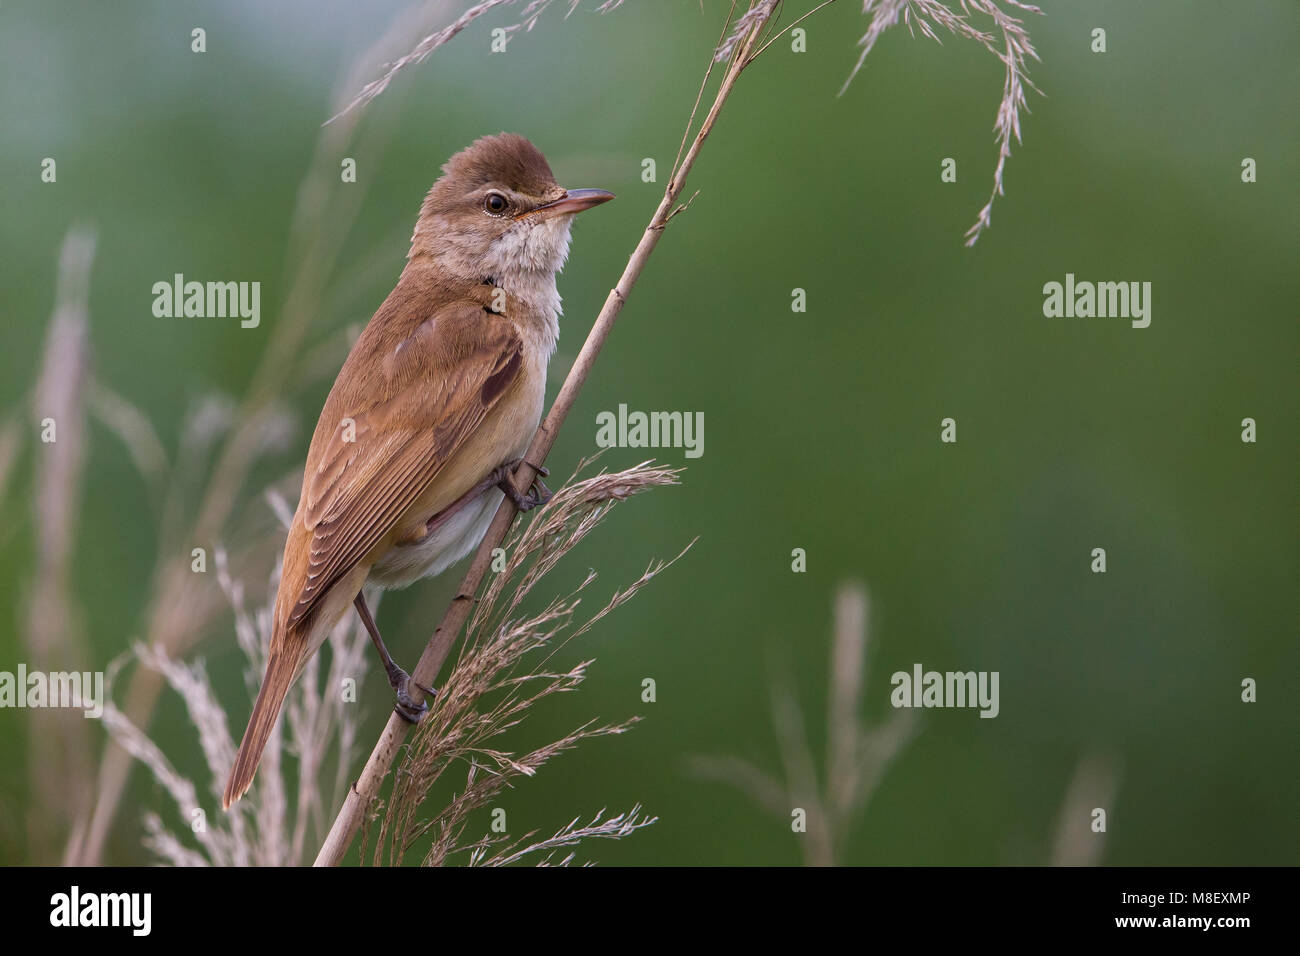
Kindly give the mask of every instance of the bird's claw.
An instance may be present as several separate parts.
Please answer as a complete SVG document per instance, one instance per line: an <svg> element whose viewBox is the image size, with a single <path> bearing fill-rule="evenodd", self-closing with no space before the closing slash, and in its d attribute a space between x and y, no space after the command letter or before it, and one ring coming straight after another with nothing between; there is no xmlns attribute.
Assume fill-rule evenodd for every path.
<svg viewBox="0 0 1300 956"><path fill-rule="evenodd" d="M521 512L525 512L548 503L553 496L553 492L544 484L539 476L535 478L527 494L511 496L516 506Z"/></svg>
<svg viewBox="0 0 1300 956"><path fill-rule="evenodd" d="M428 710L427 700L416 701L410 694L410 686L416 687L427 697L436 696L436 689L426 688L413 680L406 672L399 667L394 666L394 670L388 675L396 697L394 711L408 723L417 724Z"/></svg>
<svg viewBox="0 0 1300 956"><path fill-rule="evenodd" d="M501 480L499 487L508 496L519 511L525 512L549 502L554 494L541 479L549 474L549 470L544 467L525 462L524 459L518 459L509 466L511 471L521 463L527 463L537 473L527 493L521 493L514 486L509 474Z"/></svg>

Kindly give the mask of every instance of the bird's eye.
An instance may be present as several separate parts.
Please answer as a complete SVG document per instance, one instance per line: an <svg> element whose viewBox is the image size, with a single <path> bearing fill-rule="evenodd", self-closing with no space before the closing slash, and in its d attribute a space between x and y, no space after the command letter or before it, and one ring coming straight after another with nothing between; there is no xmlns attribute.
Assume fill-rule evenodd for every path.
<svg viewBox="0 0 1300 956"><path fill-rule="evenodd" d="M508 201L501 193L493 192L487 195L484 201L484 208L487 213L494 215L499 215L505 212L508 207Z"/></svg>

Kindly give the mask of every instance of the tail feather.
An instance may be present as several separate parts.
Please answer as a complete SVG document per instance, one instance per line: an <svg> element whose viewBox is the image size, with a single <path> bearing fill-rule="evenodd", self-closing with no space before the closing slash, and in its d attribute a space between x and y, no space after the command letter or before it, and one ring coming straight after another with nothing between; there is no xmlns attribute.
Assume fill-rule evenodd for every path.
<svg viewBox="0 0 1300 956"><path fill-rule="evenodd" d="M265 748L298 670L296 656L273 652L269 658L266 672L232 768L223 796L223 809L229 809L250 787Z"/></svg>

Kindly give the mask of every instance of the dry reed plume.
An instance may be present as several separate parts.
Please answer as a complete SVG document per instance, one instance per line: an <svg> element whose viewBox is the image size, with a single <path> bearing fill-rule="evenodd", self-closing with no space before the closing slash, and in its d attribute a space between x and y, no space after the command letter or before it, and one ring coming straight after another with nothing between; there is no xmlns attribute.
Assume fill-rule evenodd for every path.
<svg viewBox="0 0 1300 956"><path fill-rule="evenodd" d="M991 222L992 207L997 197L1004 194L1004 176L1012 142L1021 140L1020 110L1028 111L1025 88L1038 90L1028 78L1028 61L1039 59L1024 21L1002 7L1042 15L1040 7L1017 0L957 0L957 9L939 0L862 0L863 15L870 18L867 29L858 42L861 52L839 92L845 93L883 32L902 22L913 34L917 31L941 44L939 30L977 42L1001 61L1005 70L1003 90L994 125L998 152L991 195L966 233L966 245L973 246ZM327 123L367 104L385 91L399 71L422 62L479 18L498 8L522 6L518 21L503 28L507 39L520 31L530 31L555 0L483 0L470 6L451 23L421 38L408 53L386 65L381 75L368 83ZM728 62L741 41L757 27L762 37L752 56L760 55L776 38L836 0L820 0L786 28L776 30L786 0L752 0L715 50L715 62ZM597 13L609 12L623 5L624 0L606 0L595 7ZM991 30L980 29L972 20L976 14L990 18ZM562 0L568 17L580 6L583 0Z"/></svg>
<svg viewBox="0 0 1300 956"><path fill-rule="evenodd" d="M859 71L882 33L902 20L910 29L914 27L936 42L941 42L935 27L939 27L954 35L978 42L1003 62L1005 71L1003 92L994 126L998 150L992 194L966 234L968 246L974 245L985 228L991 224L991 212L995 198L1004 193L1004 174L1013 139L1020 141L1020 109L1027 109L1025 88L1036 89L1027 77L1027 60L1039 59L1023 21L1005 12L998 4L1037 14L1043 13L1039 7L1015 0L960 0L960 14L938 0L863 0L863 13L872 16L867 31L859 41L862 51L842 89L841 95ZM975 12L991 18L996 35L977 28L970 21Z"/></svg>
<svg viewBox="0 0 1300 956"><path fill-rule="evenodd" d="M401 769L375 845L374 862L401 863L409 848L428 833L433 837L423 863L440 866L458 854L470 865L505 865L533 859L540 865L568 865L575 854L556 854L587 839L619 839L655 822L639 805L611 817L602 808L586 825L572 819L547 837L494 835L464 840L471 816L520 778L532 776L552 758L589 738L626 732L637 719L606 725L589 720L559 739L519 755L500 749L502 736L520 724L534 705L552 695L578 689L592 661L586 659L560 671L547 668L552 655L631 597L671 562L656 562L582 624L573 626L580 594L596 578L593 570L572 593L534 613L523 613L522 602L563 557L601 523L614 504L640 492L677 483L678 470L645 463L616 473L602 472L566 485L509 544L506 566L486 592L468 642L416 734ZM145 844L161 862L179 866L299 865L305 863L347 788L359 723L358 708L369 652L368 636L356 616L347 617L331 632L328 669L315 654L291 691L282 720L267 747L254 792L226 813L215 812L236 749L226 711L213 689L202 660L186 664L169 657L164 649L137 643L130 655L181 697L210 777L203 788L179 772L159 747L112 702L105 706L104 724L120 748L145 766L171 800L173 821L154 808L144 813ZM225 552L216 553L217 578L234 616L237 640L247 662L244 678L249 701L255 696L269 644L277 575L271 576L263 603L250 609L241 582L231 577ZM429 820L417 819L426 794L442 774L459 764L468 768L464 788ZM297 757L296 774L286 770L285 754ZM286 517L287 504L275 502L276 510Z"/></svg>
<svg viewBox="0 0 1300 956"><path fill-rule="evenodd" d="M176 823L169 826L157 809L144 812L145 844L161 862L179 866L266 866L301 865L309 859L308 850L323 830L329 810L342 799L359 726L358 708L369 652L369 637L357 619L344 619L329 636L330 664L325 670L318 654L308 665L287 699L285 714L267 746L255 800L245 801L227 813L218 812L223 785L236 752L228 716L211 685L203 660L186 663L171 658L163 647L136 644L131 653L140 666L156 674L181 699L196 734L209 778L203 789L179 772L161 749L113 703L106 705L103 720L111 736L126 753L143 764L172 801ZM254 608L247 604L243 583L231 577L225 552L216 552L217 578L233 613L238 644L245 658L244 683L251 700L265 665L278 572L271 577L264 602ZM291 775L285 769L285 753L296 756L297 772ZM324 779L329 756L335 761L331 779Z"/></svg>
<svg viewBox="0 0 1300 956"><path fill-rule="evenodd" d="M626 813L602 820L603 809L585 827L570 823L545 840L535 841L533 832L514 839L502 833L467 842L463 838L472 813L483 808L522 778L530 777L554 757L590 738L626 733L638 718L612 723L586 721L561 738L522 753L502 750L502 736L521 723L533 707L553 695L576 690L586 678L592 659L557 669L551 659L570 641L581 636L676 560L652 563L638 579L614 593L605 605L580 624L576 619L581 595L597 577L593 569L571 593L531 613L523 611L523 601L569 552L603 521L615 503L652 488L676 484L680 470L644 463L616 473L601 472L578 481L584 461L571 479L535 517L505 543L505 564L485 590L466 632L458 659L416 730L395 776L394 786L374 842L373 862L398 864L418 841L428 836L431 842L423 857L424 865L442 865L455 853L468 852L472 865L499 865L537 854L547 863L557 846L570 846L588 837L622 837L655 821L635 806ZM422 821L417 817L431 790L443 776L457 766L465 768L464 783L444 806Z"/></svg>

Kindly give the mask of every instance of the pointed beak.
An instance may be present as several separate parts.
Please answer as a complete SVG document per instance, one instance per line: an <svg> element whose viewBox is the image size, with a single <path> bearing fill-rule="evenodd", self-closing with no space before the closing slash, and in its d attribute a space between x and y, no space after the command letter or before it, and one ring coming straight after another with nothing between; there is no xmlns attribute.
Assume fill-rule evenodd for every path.
<svg viewBox="0 0 1300 956"><path fill-rule="evenodd" d="M519 218L536 215L546 218L564 214L574 214L616 198L614 194L605 190L592 188L570 189L560 198L531 210Z"/></svg>

